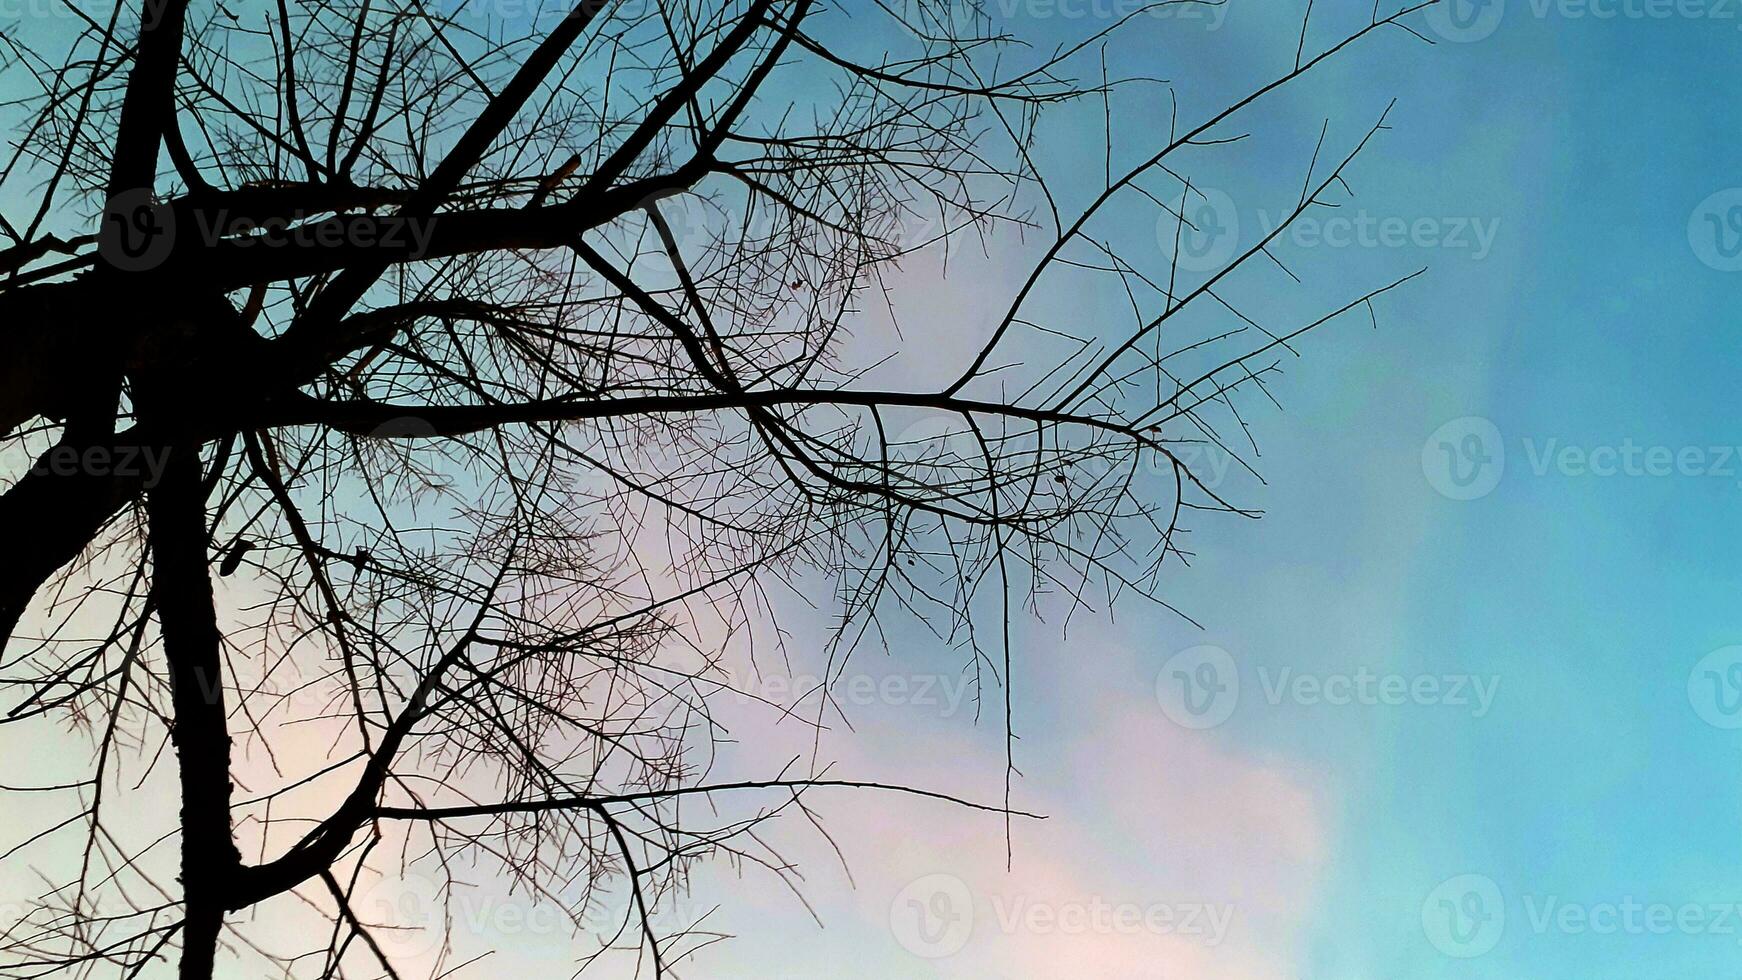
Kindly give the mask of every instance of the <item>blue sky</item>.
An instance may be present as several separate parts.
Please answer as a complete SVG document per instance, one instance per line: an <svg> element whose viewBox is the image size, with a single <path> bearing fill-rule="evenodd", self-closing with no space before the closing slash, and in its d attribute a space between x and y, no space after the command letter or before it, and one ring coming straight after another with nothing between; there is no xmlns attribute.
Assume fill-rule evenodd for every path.
<svg viewBox="0 0 1742 980"><path fill-rule="evenodd" d="M1736 734L1705 722L1688 697L1688 675L1707 652L1738 642L1734 603L1738 468L1721 447L1738 441L1731 418L1735 275L1707 267L1689 239L1700 203L1738 183L1736 86L1727 76L1742 19L1710 4L1710 17L1682 17L1597 17L1512 2L1489 37L1422 50L1383 44L1363 53L1358 81L1322 104L1360 106L1368 86L1398 94L1395 128L1357 187L1378 214L1482 217L1499 223L1493 252L1481 262L1449 249L1345 250L1351 264L1423 261L1431 274L1389 305L1394 317L1377 332L1337 330L1295 374L1286 416L1267 431L1268 520L1214 550L1180 588L1206 597L1192 607L1241 655L1300 665L1363 662L1409 675L1467 673L1499 678L1493 711L1478 720L1442 705L1351 707L1333 721L1307 710L1225 737L1325 767L1338 801L1324 884L1291 957L1300 977L1719 976L1734 968L1738 928L1715 921L1737 894ZM1422 473L1421 446L1442 423L1468 415L1490 419L1504 449L1505 473L1487 496L1463 502L1438 495ZM1491 879L1504 905L1504 929L1490 952L1448 957L1423 927L1422 904L1444 880L1468 873ZM1585 930L1542 913L1568 903L1595 912L1627 903L1709 907L1710 928ZM1540 458L1566 445L1587 451L1630 444L1692 454L1669 475L1604 476ZM1235 10L1225 31L1276 28ZM1231 606L1217 592L1257 601Z"/></svg>
<svg viewBox="0 0 1742 980"><path fill-rule="evenodd" d="M1730 307L1742 278L1706 263L1713 245L1693 234L1734 202L1715 195L1742 184L1734 59L1742 13L1724 6L1510 4L1490 6L1485 37L1428 47L1394 35L1253 113L1254 132L1313 133L1326 116L1345 141L1395 94L1392 130L1356 170L1358 200L1374 219L1428 220L1439 234L1395 245L1298 247L1312 295L1326 298L1425 265L1430 273L1384 303L1379 330L1346 320L1313 338L1278 390L1288 411L1258 422L1267 488L1242 487L1266 520L1200 524L1195 568L1170 580L1168 597L1205 624L1201 632L1140 608L1067 641L1037 629L1019 714L1027 790L1093 816L1051 813L1096 836L1105 865L1086 860L1053 900L1126 886L1151 897L1230 876L1194 871L1206 859L1282 884L1287 906L1276 914L1249 899L1219 960L1157 959L1153 974L1110 953L1068 974L1015 964L978 938L942 961L888 959L853 976L1285 976L1306 978L1730 976L1739 952L1737 738L1722 709L1689 694L1689 678L1706 654L1742 641L1734 603L1742 465L1731 397L1738 340ZM1133 785L1105 792L1065 749L1086 716L1126 711L1176 653L1202 643L1228 650L1243 684L1231 716L1183 750L1162 719L1131 721L1137 740L1105 744L1100 765L1127 768ZM1151 847L1168 829L1113 818L1151 802L1159 819L1183 797L1204 797L1206 822L1246 825L1251 802L1193 767L1158 767L1164 790L1141 786L1153 756L1178 762L1181 750L1276 774L1302 792L1318 842L1311 855L1257 844L1217 851L1215 835ZM1155 64L1200 108L1288 60L1299 24L1277 7L1233 4L1219 30L1194 34L1181 22L1167 48L1125 49L1125 68ZM1488 710L1432 701L1335 705L1267 691L1285 669L1324 680L1367 672L1416 682L1490 684ZM1486 495L1461 501L1440 493L1423 449L1442 426L1470 416L1490 422L1506 466ZM1258 189L1300 169L1299 147L1278 139L1216 173L1248 229L1261 223ZM1485 254L1448 240L1458 223L1493 230ZM1311 39L1331 39L1350 11L1322 7ZM1304 881L1262 865L1292 857L1313 868ZM1081 141L1050 147L1061 159L1099 142L1087 124ZM1051 663L1099 656L1113 665L1059 672ZM871 923L865 938L821 940L881 951ZM1056 16L1031 26L1064 32L1084 25ZM1446 919L1444 900L1489 922ZM1107 947L1143 948L1132 936L1102 936ZM744 976L766 949L745 943Z"/></svg>

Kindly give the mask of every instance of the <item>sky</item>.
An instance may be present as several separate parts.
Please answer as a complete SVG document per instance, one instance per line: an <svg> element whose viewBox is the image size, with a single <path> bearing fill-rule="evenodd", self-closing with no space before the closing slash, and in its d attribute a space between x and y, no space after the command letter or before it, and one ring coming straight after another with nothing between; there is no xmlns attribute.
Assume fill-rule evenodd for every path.
<svg viewBox="0 0 1742 980"><path fill-rule="evenodd" d="M1191 567L1174 566L1163 595L1199 624L1136 602L1070 623L1024 623L1016 637L1017 807L1047 816L1013 824L1008 865L1003 820L921 800L850 795L816 799L835 844L795 833L787 846L804 871L803 902L767 877L708 869L675 912L737 937L699 952L688 975L739 978L1060 978L1292 980L1732 977L1742 950L1742 621L1735 600L1742 561L1742 439L1733 408L1742 335L1733 312L1742 281L1742 5L1724 0L1457 0L1456 7L1412 20L1433 45L1393 30L1243 116L1251 143L1199 161L1221 233L1205 250L1255 240L1297 189L1320 124L1345 152L1395 97L1387 130L1353 170L1354 199L1281 247L1301 286L1274 275L1243 282L1259 304L1320 309L1422 267L1428 271L1363 315L1315 331L1272 389L1285 410L1254 413L1263 484L1229 469L1226 488L1264 519L1198 518ZM843 778L888 779L994 802L1002 793L1003 737L995 716L976 718L951 654L915 633L856 663L846 683L854 730L831 733L826 749ZM1109 52L1113 68L1170 78L1187 122L1285 69L1293 58L1305 3L1232 0L1195 18L1176 10ZM1015 274L997 247L940 282L914 280L896 302L922 303L946 328L893 369L922 372L975 350ZM484 886L465 903L461 941L493 950L492 976L567 976L568 935L534 905ZM1036 155L1077 195L1098 190L1099 110L1043 128ZM1116 0L991 0L1016 33L1049 42L1099 30ZM1361 3L1319 4L1305 42L1310 54L1365 19ZM745 722L741 751L776 760L805 733ZM383 884L377 908L420 908L420 883ZM428 950L409 932L387 942L414 962ZM1164 237L1128 222L1130 240L1159 252ZM0 799L0 825L25 820L21 803ZM1125 131L1130 153L1155 132Z"/></svg>
<svg viewBox="0 0 1742 980"><path fill-rule="evenodd" d="M1254 114L1251 130L1315 131L1326 117L1345 142L1395 95L1389 130L1357 169L1351 222L1288 243L1326 298L1425 266L1428 274L1383 301L1378 326L1343 320L1312 338L1277 390L1287 412L1257 419L1265 487L1238 487L1265 519L1198 523L1194 566L1168 580L1166 595L1204 628L1151 609L1121 608L1111 620L1027 632L1018 673L1019 803L1050 815L1038 828L1019 825L1008 873L999 826L900 802L844 805L838 814L857 888L846 901L823 871L814 889L826 928L756 926L703 962L721 976L1251 978L1730 977L1742 942L1738 778L1736 541L1742 474L1733 410L1738 231L1728 209L1742 200L1735 54L1742 14L1729 4L1491 2L1428 21L1431 47L1394 33ZM1182 92L1182 116L1289 62L1303 5L1232 3L1219 23L1178 21L1165 47L1123 52L1125 67L1158 64ZM908 704L858 731L872 758L922 759L958 785L996 792L996 742ZM1246 234L1267 225L1258 188L1301 166L1298 146L1282 140L1215 173ZM1067 6L1036 5L1022 26L1069 35L1094 17L1066 17ZM1059 159L1100 140L1092 120L1043 142ZM1350 12L1321 6L1307 45L1332 39Z"/></svg>

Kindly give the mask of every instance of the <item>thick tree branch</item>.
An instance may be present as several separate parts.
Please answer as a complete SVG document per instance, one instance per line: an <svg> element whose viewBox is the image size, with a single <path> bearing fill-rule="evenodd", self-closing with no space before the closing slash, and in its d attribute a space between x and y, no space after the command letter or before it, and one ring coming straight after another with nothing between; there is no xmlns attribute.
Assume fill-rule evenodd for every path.
<svg viewBox="0 0 1742 980"><path fill-rule="evenodd" d="M181 875L185 921L180 975L185 980L209 980L225 907L225 897L240 862L230 823L230 738L227 728L220 648L208 563L209 536L197 443L170 446L161 482L146 497L153 562L152 594L160 623L171 688L173 715L171 735L179 763L181 798Z"/></svg>

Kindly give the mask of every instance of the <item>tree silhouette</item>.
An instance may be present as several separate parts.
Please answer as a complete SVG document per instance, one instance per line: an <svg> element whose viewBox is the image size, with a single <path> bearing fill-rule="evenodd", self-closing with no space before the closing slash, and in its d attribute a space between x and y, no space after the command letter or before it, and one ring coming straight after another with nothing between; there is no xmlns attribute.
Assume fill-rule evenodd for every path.
<svg viewBox="0 0 1742 980"><path fill-rule="evenodd" d="M406 976L356 895L414 863L446 884L455 862L479 862L575 919L610 906L622 927L599 947L636 949L647 974L666 974L712 936L656 929L655 916L704 859L795 873L757 829L821 792L907 792L1018 817L1009 799L967 801L943 788L874 785L805 760L773 773L720 772L712 707L744 650L782 657L775 586L828 583L833 640L813 656L827 679L900 616L959 652L1010 741L1011 625L1024 603L1095 609L1125 594L1159 599L1160 573L1186 558L1181 516L1202 509L1244 514L1194 471L1181 447L1249 445L1239 395L1262 391L1296 336L1347 312L1366 317L1387 283L1287 324L1269 324L1233 296L1231 274L1292 276L1269 248L1296 217L1342 199L1350 165L1384 123L1320 140L1285 223L1198 273L1178 261L1207 211L1186 162L1237 136L1235 114L1371 35L1406 26L1416 3L1313 46L1310 10L1294 62L1217 114L1145 128L1134 164L1111 120L1116 99L1173 105L1163 82L1106 74L1103 43L1179 0L1138 7L1051 52L1020 43L992 15L945 0L585 0L570 9L439 10L418 0L246 5L152 0L90 16L77 6L0 33L14 149L0 174L0 426L6 448L0 600L10 725L70 725L91 749L52 784L9 788L71 815L15 845L10 861L69 834L83 838L4 937L5 976L209 976L231 957L251 976ZM963 248L1013 239L1036 243L1011 292L984 295L993 327L944 382L915 386L848 339L869 334L911 351L968 327L898 311L899 276L944 269ZM1074 103L1107 109L1103 169L1086 204L1069 205L1035 158L1043 120ZM286 909L315 910L331 927L293 950L251 931ZM1060 291L1100 289L1124 298L1128 317L1057 316ZM1111 245L1102 224L1138 213L1168 229L1148 253ZM129 797L172 775L180 814L156 813ZM821 728L834 706L826 684L792 713Z"/></svg>

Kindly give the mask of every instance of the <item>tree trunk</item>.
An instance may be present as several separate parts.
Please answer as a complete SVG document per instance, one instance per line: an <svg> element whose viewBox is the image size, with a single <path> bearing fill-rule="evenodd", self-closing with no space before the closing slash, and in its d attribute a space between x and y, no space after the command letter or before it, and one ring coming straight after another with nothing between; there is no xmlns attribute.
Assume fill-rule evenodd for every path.
<svg viewBox="0 0 1742 980"><path fill-rule="evenodd" d="M149 535L154 561L153 591L172 687L174 717L172 735L180 770L182 846L181 869L185 914L180 980L210 980L228 892L240 860L230 825L230 740L227 729L220 662L220 643L208 566L208 535L198 444L178 444L169 448L161 480L148 496Z"/></svg>

